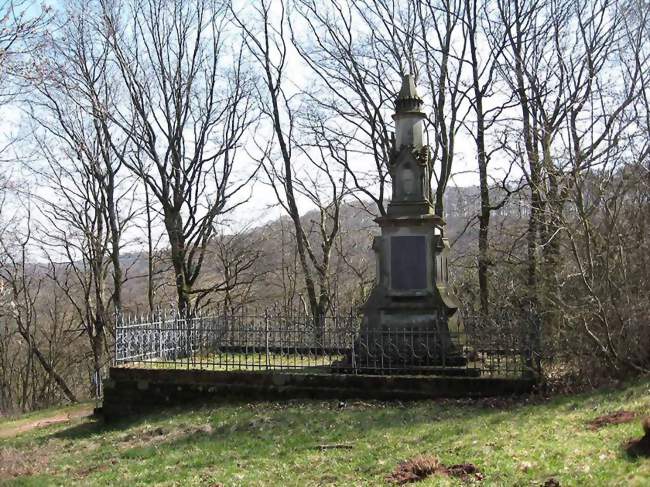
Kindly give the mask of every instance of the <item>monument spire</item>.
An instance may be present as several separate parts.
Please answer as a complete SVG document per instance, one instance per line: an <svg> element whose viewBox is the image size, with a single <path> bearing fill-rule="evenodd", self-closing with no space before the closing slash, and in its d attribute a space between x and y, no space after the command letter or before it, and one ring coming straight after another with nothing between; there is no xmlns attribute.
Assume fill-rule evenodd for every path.
<svg viewBox="0 0 650 487"><path fill-rule="evenodd" d="M423 131L423 121L427 116L421 111L423 102L417 93L414 77L409 73L403 76L401 88L395 100L395 114L392 116L396 124L395 145L394 150L398 151L405 146L411 146L416 149L422 148L424 144Z"/></svg>
<svg viewBox="0 0 650 487"><path fill-rule="evenodd" d="M395 101L396 113L413 112L420 112L423 104L423 101L417 93L414 77L410 74L404 74L402 81L402 85Z"/></svg>

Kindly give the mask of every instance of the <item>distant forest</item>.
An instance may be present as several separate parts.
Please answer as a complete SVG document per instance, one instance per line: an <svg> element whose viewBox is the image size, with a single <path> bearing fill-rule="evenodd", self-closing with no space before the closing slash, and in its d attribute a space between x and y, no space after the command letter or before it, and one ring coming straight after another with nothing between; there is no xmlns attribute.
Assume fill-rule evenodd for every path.
<svg viewBox="0 0 650 487"><path fill-rule="evenodd" d="M536 318L541 324L546 380L587 383L650 372L650 10L644 0L89 0L71 0L48 7L26 0L0 0L0 414L92 397L111 360L116 316L149 314L171 309L186 315L222 311L240 313L269 307L313 317L356 312L371 290L376 274L371 240L391 198L388 162L392 148L394 100L403 74L413 73L425 105L428 140L434 163L432 207L447 221L446 234L452 246L450 277L464 314L487 320ZM281 218L260 223L258 193L262 188ZM476 186L457 187L466 171Z"/></svg>

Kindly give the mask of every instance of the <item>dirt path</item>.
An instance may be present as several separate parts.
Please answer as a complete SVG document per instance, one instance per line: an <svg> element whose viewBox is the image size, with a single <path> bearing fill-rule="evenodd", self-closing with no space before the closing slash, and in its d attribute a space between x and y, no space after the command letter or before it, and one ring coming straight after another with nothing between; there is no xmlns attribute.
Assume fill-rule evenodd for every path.
<svg viewBox="0 0 650 487"><path fill-rule="evenodd" d="M53 413L51 416L38 418L31 421L26 421L15 426L3 428L0 425L0 439L12 438L28 431L56 424L63 423L76 419L90 416L93 412L92 406L84 405L83 407L62 413Z"/></svg>

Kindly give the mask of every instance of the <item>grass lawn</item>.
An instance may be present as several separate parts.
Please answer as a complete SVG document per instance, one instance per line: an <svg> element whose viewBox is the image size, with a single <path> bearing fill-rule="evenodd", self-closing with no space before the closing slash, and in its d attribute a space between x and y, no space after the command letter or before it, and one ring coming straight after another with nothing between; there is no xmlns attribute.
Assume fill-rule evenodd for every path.
<svg viewBox="0 0 650 487"><path fill-rule="evenodd" d="M133 361L119 366L127 368L131 367L157 369L171 369L210 370L219 371L238 370L255 371L271 369L282 369L294 373L330 373L330 367L334 362L345 359L343 355L318 355L280 354L272 353L267 355L262 353L225 353L219 354L196 355L175 360L171 359L165 360L154 359L145 361Z"/></svg>
<svg viewBox="0 0 650 487"><path fill-rule="evenodd" d="M346 359L345 355L327 354L322 355L290 353L285 354L275 353L243 353L226 352L212 354L194 355L177 359L170 358L163 360L156 358L145 360L132 360L118 366L126 368L170 369L226 371L233 370L258 371L273 369L296 373L314 374L319 373L330 374L332 365ZM526 367L521 357L515 354L487 357L482 360L471 361L463 368L480 372L482 376L507 377L519 376ZM409 366L401 363L396 363L391 366L399 369ZM370 368L375 368L375 364L368 364ZM392 367L387 363L388 368Z"/></svg>
<svg viewBox="0 0 650 487"><path fill-rule="evenodd" d="M561 397L537 404L490 401L427 401L408 403L350 402L341 409L337 402L307 401L283 403L230 404L195 409L173 410L108 426L86 418L29 431L9 439L0 440L0 485L188 485L223 486L387 485L386 478L399 462L423 454L434 455L447 465L471 462L485 475L480 485L539 486L552 477L563 486L650 485L650 459L629 458L620 447L627 439L641 436L640 417L629 423L605 426L593 431L585 424L598 416L624 409L643 415L650 414L650 380L630 384L624 389ZM463 485L460 479L434 475L414 485Z"/></svg>

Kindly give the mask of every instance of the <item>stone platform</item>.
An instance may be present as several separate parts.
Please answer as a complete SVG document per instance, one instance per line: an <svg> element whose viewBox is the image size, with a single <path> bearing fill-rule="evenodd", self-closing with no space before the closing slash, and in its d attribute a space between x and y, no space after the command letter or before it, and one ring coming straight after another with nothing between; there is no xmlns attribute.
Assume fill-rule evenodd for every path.
<svg viewBox="0 0 650 487"><path fill-rule="evenodd" d="M154 369L112 367L109 372L109 377L104 384L104 396L102 412L106 421L111 421L137 414L145 413L161 407L194 403L216 403L226 400L246 400L335 399L418 400L441 398L480 397L520 394L532 391L536 382L531 379L473 377L446 377L426 375L372 375L329 373L293 373L285 371L222 371Z"/></svg>

